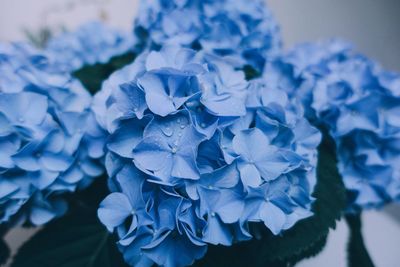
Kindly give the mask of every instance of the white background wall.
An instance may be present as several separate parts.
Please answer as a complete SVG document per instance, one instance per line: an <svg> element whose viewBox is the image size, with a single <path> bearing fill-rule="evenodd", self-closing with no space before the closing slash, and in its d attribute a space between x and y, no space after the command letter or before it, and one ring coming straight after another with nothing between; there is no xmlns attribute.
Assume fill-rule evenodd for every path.
<svg viewBox="0 0 400 267"><path fill-rule="evenodd" d="M268 0L270 6L281 24L286 47L289 47L298 42L315 41L323 38L342 37L354 43L360 51L381 62L386 67L400 72L400 0ZM25 40L24 29L35 30L46 25L56 28L63 26L72 29L85 21L100 18L104 18L112 25L129 30L137 7L138 0L0 0L0 41ZM367 246L377 267L395 267L400 266L400 256L399 252L400 242L400 215L398 208L391 207L390 212L367 212L363 215L364 231ZM348 229L344 222L340 222L337 229L331 233L326 249L316 258L304 261L297 266L303 267L338 267L345 266L346 257L345 246L347 241ZM24 241L31 232L17 229L6 237L14 250Z"/></svg>

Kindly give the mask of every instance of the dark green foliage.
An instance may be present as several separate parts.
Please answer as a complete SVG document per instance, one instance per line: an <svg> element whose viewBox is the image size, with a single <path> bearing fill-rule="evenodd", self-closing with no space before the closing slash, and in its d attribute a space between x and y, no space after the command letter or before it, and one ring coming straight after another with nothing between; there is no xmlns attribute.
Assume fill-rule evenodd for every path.
<svg viewBox="0 0 400 267"><path fill-rule="evenodd" d="M76 212L49 224L29 241L22 246L14 260L12 267L82 267L111 267L126 266L123 261L113 238L101 224L93 214Z"/></svg>
<svg viewBox="0 0 400 267"><path fill-rule="evenodd" d="M129 53L122 55L114 57L108 63L104 64L98 64L85 66L73 73L73 76L80 80L85 87L93 94L94 94L101 89L102 82L108 78L113 72L119 69L132 62L135 58L135 54L129 52Z"/></svg>
<svg viewBox="0 0 400 267"><path fill-rule="evenodd" d="M251 80L257 78L261 76L261 73L255 69L255 68L250 65L246 65L243 67L243 71L245 74L246 80L250 81Z"/></svg>
<svg viewBox="0 0 400 267"><path fill-rule="evenodd" d="M71 210L68 215L47 225L27 242L22 246L14 260L12 267L119 267L126 267L121 255L117 249L116 242L114 238L97 219L96 211L99 203L103 198L106 191L105 182L106 177L102 177L90 188L70 198L76 200L71 203Z"/></svg>
<svg viewBox="0 0 400 267"><path fill-rule="evenodd" d="M345 188L336 166L336 162L335 149L331 139L326 135L323 141L319 148L319 154L317 172L318 179L314 194L316 200L312 207L315 215L298 223L291 229L285 232L280 236L275 236L264 228L264 226L259 227L255 225L258 230L263 229L261 240L254 240L238 244L232 247L211 247L205 258L195 264L195 266L214 267L244 267L248 266L259 267L269 267L292 266L302 259L314 256L322 250L325 244L330 229L336 227L336 221L340 219L342 211L345 207L346 201Z"/></svg>
<svg viewBox="0 0 400 267"><path fill-rule="evenodd" d="M352 214L346 216L346 220L350 230L349 240L347 250L348 248L348 267L374 267L374 264L365 246L361 230L362 229L361 220L361 214Z"/></svg>

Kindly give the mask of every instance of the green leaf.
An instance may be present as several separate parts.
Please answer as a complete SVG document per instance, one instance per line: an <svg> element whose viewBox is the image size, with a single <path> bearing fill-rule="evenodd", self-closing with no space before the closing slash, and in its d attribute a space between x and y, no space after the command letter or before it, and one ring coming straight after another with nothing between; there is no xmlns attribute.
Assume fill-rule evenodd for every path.
<svg viewBox="0 0 400 267"><path fill-rule="evenodd" d="M112 58L109 63L103 64L87 65L73 73L73 76L81 81L84 86L93 94L94 94L101 89L102 82L105 80L115 71L134 61L135 55L130 52L123 55L117 56Z"/></svg>
<svg viewBox="0 0 400 267"><path fill-rule="evenodd" d="M243 71L245 74L245 79L249 81L260 77L261 75L261 73L255 69L255 68L250 65L246 65L243 67Z"/></svg>
<svg viewBox="0 0 400 267"><path fill-rule="evenodd" d="M361 214L352 214L346 216L346 221L350 229L349 241L347 249L348 251L348 267L374 267L374 264L365 246L361 230L362 229L361 220Z"/></svg>
<svg viewBox="0 0 400 267"><path fill-rule="evenodd" d="M70 203L70 211L66 216L48 224L21 247L13 261L12 267L121 267L127 267L122 258L121 254L117 248L115 239L97 219L97 209L100 202L108 193L106 176L98 177L88 189L66 196Z"/></svg>
<svg viewBox="0 0 400 267"><path fill-rule="evenodd" d="M264 229L261 240L254 240L237 244L232 247L226 247L218 246L210 247L206 257L195 264L194 266L203 267L239 267L252 266L256 267L275 266L292 266L302 259L314 256L322 250L325 244L330 229L336 227L336 221L340 219L342 212L346 205L346 197L344 184L338 172L335 148L333 141L326 133L318 150L317 183L314 193L315 201L312 208L314 213L312 217L299 222L292 228L285 232L280 236L275 236L263 226L256 226L258 230Z"/></svg>
<svg viewBox="0 0 400 267"><path fill-rule="evenodd" d="M107 231L96 218L95 214L88 214L84 212L76 212L49 224L26 243L22 247L18 252L11 266L15 267L112 267L127 266L124 262L120 254L117 250L114 238Z"/></svg>

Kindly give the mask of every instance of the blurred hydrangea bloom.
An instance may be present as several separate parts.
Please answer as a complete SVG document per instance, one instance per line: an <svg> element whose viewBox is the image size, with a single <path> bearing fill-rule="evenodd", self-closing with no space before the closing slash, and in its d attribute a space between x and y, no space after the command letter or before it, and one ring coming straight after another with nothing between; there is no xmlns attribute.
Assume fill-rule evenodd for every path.
<svg viewBox="0 0 400 267"><path fill-rule="evenodd" d="M289 55L270 64L266 69L266 76L271 78L275 82L279 81L282 87L288 89L292 95L300 97L308 110L309 117L328 127L336 142L339 160L339 168L346 186L354 194L350 204L350 208L359 208L378 207L389 201L400 200L400 75L383 70L380 66L363 56L354 52L349 45L341 41L333 41L328 43L306 44L298 46Z"/></svg>
<svg viewBox="0 0 400 267"><path fill-rule="evenodd" d="M97 214L110 231L116 231L120 239L118 243L126 261L132 266L151 266L155 263L164 266L186 266L205 255L208 244L220 244L230 246L235 242L252 239L249 222L264 223L275 235L291 227L299 220L311 215L312 192L315 182L316 148L320 141L320 133L304 119L301 108L289 101L285 93L269 86L262 80L246 81L243 73L221 58L175 46L166 46L158 52L143 53L135 62L114 73L95 97L93 108L99 125L110 134L107 143L106 167L109 175L109 186L112 192L101 204Z"/></svg>
<svg viewBox="0 0 400 267"><path fill-rule="evenodd" d="M82 25L75 31L63 33L49 40L46 49L49 55L53 56L56 66L62 70L60 71L72 72L81 68L85 65L92 65L98 63L107 63L112 57L121 55L133 49L134 45L133 41L134 39L132 35L112 28L101 22L94 21Z"/></svg>
<svg viewBox="0 0 400 267"><path fill-rule="evenodd" d="M202 49L223 56L231 56L239 66L251 64L256 70L261 70L267 57L278 53L281 48L281 39L279 27L269 10L265 5L264 1L260 0L249 1L245 0L233 0L201 1L197 0L177 1L150 0L152 1L142 1L135 26L135 33L142 48L156 48L165 44L182 45L189 48Z"/></svg>
<svg viewBox="0 0 400 267"><path fill-rule="evenodd" d="M66 205L60 197L61 193L74 191L89 184L93 178L102 173L102 168L96 160L102 154L91 148L90 134L95 133L94 128L98 127L90 110L91 98L78 81L72 79L69 75L56 71L53 64L46 57L27 45L21 44L14 44L6 45L0 44L0 222L22 223L28 221L37 226L65 213Z"/></svg>

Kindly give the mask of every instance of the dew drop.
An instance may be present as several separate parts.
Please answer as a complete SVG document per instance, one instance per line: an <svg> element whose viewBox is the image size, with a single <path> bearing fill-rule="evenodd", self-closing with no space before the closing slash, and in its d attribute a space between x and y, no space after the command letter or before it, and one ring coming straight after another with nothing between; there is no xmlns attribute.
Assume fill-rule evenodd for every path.
<svg viewBox="0 0 400 267"><path fill-rule="evenodd" d="M358 112L354 110L352 110L351 113L352 116L357 116L358 114Z"/></svg>
<svg viewBox="0 0 400 267"><path fill-rule="evenodd" d="M167 136L167 137L171 137L172 136L174 131L172 130L174 129L168 126L166 127L162 127L162 130L163 134Z"/></svg>
<svg viewBox="0 0 400 267"><path fill-rule="evenodd" d="M211 212L211 216L214 217L216 216L216 213L215 212Z"/></svg>
<svg viewBox="0 0 400 267"><path fill-rule="evenodd" d="M175 147L174 146L171 150L171 151L174 155L177 151L177 148Z"/></svg>

